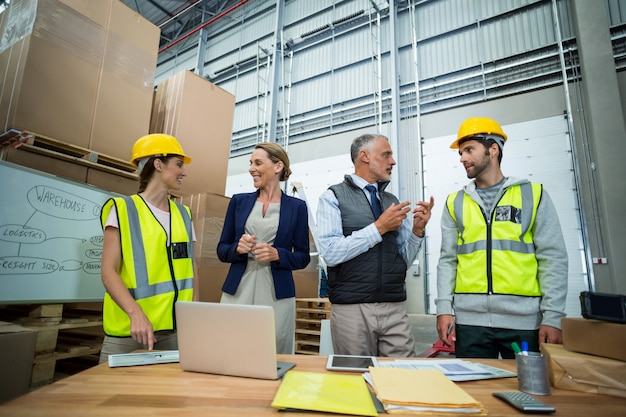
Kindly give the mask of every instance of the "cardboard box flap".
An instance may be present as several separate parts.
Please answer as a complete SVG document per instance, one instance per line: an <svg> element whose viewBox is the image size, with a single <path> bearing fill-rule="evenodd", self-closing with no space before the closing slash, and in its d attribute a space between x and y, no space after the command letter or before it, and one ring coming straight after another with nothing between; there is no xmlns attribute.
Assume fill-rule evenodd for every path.
<svg viewBox="0 0 626 417"><path fill-rule="evenodd" d="M626 397L626 363L620 361L568 351L562 345L542 344L540 349L547 359L551 385L557 388L576 391Z"/></svg>

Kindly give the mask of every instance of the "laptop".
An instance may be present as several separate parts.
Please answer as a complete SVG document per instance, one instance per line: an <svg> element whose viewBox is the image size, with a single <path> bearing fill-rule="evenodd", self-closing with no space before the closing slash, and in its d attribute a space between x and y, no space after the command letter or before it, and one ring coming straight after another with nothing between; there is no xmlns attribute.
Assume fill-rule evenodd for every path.
<svg viewBox="0 0 626 417"><path fill-rule="evenodd" d="M205 373L273 380L281 378L288 370L296 365L291 362L277 362L276 353L274 310L271 306L242 305L202 302L187 302L177 301L175 307L180 365L182 370Z"/></svg>

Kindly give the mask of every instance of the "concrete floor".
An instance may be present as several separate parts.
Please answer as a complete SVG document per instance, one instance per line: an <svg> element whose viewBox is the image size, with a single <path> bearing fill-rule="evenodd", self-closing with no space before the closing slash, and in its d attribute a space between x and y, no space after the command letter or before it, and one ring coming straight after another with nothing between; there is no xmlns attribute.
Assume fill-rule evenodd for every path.
<svg viewBox="0 0 626 417"><path fill-rule="evenodd" d="M419 354L432 347L435 342L437 342L438 338L436 327L436 315L418 314L409 314L409 319L413 332L416 346L414 351Z"/></svg>

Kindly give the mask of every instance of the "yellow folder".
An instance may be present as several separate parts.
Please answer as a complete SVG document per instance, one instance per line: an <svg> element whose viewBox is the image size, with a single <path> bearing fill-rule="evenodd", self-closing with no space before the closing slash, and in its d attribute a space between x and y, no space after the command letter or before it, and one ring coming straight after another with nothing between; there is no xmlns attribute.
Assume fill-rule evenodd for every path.
<svg viewBox="0 0 626 417"><path fill-rule="evenodd" d="M300 371L291 370L285 374L271 405L275 408L285 410L304 410L368 416L378 416L372 397L365 381L361 375L350 375Z"/></svg>
<svg viewBox="0 0 626 417"><path fill-rule="evenodd" d="M386 411L390 413L421 412L427 411L444 412L458 412L478 414L486 414L483 406L464 390L449 379L441 372L437 370L425 370L384 367L370 367L370 373L376 392Z"/></svg>

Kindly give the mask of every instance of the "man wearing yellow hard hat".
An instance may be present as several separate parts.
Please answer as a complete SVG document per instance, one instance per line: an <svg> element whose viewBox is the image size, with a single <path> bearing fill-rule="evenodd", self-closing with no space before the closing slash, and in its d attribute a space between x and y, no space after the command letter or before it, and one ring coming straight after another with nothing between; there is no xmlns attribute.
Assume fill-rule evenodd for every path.
<svg viewBox="0 0 626 417"><path fill-rule="evenodd" d="M561 320L564 315L567 286L568 262L566 249L556 210L548 194L541 184L503 175L500 167L507 136L495 120L484 117L472 117L463 122L450 148L458 150L460 161L472 181L461 190L448 195L441 220L442 238L440 258L437 270L437 328L440 339L449 346L455 344L456 357L493 358L515 358L512 342L527 342L530 350L538 352L540 343L562 343Z"/></svg>
<svg viewBox="0 0 626 417"><path fill-rule="evenodd" d="M156 133L140 137L133 146L131 162L139 171L139 190L137 194L109 199L104 205L101 214L101 219L104 235L101 269L102 280L106 291L103 306L103 326L105 334L99 362L105 362L111 354L129 353L138 349L178 350L174 316L174 302L198 300L197 267L194 261L193 244L195 237L189 208L173 201L170 197L169 190L181 190L183 179L186 175L184 165L191 162L191 158L185 154L179 142L171 135Z"/></svg>

